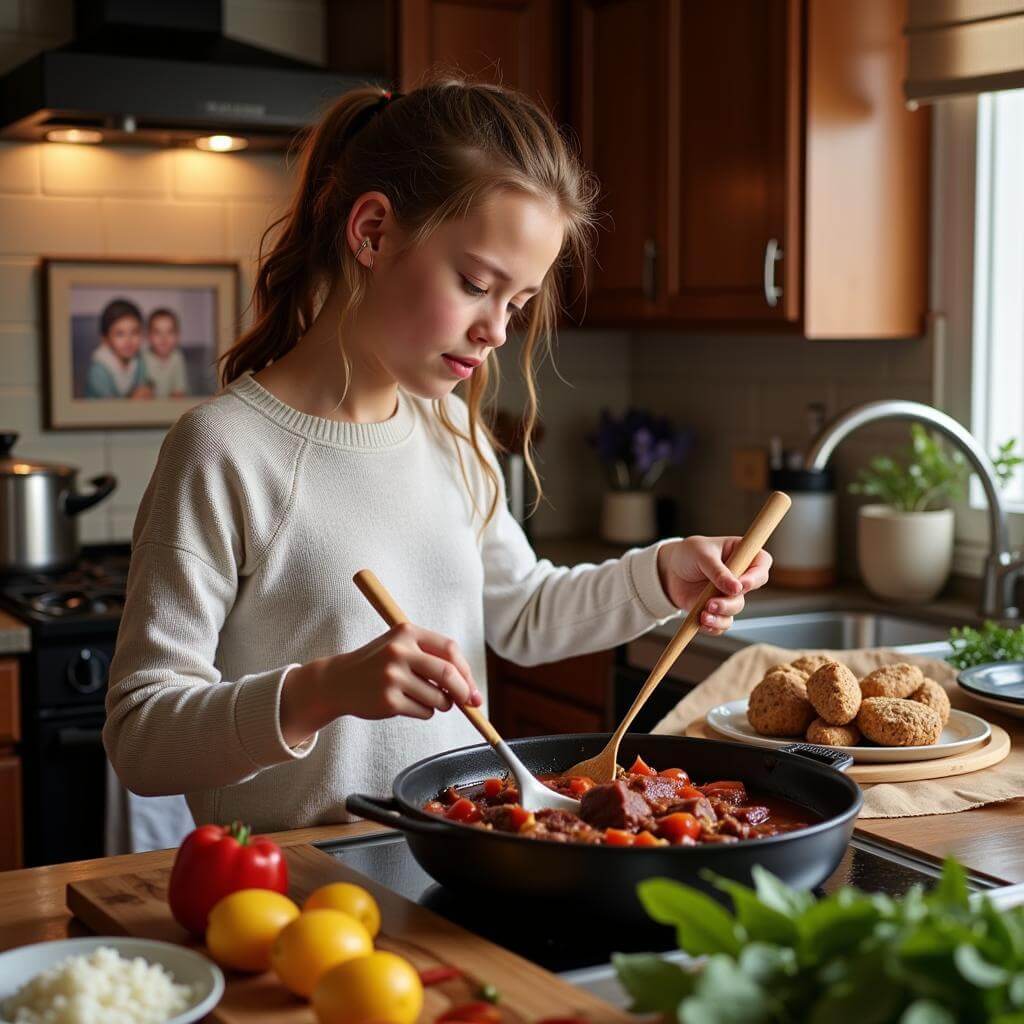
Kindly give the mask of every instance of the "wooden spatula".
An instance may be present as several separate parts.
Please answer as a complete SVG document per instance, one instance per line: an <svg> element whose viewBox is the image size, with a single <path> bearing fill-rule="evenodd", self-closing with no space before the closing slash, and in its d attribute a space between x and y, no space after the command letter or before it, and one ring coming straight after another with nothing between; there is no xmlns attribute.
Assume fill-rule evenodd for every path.
<svg viewBox="0 0 1024 1024"><path fill-rule="evenodd" d="M460 709L483 737L503 759L509 767L519 792L519 803L527 812L549 808L579 813L580 801L557 793L534 777L485 716L475 707L459 705ZM356 573L353 579L356 585L389 626L395 626L409 621L387 590L371 570L363 569Z"/></svg>
<svg viewBox="0 0 1024 1024"><path fill-rule="evenodd" d="M717 588L710 582L702 592L654 667L622 721L603 750L595 757L581 762L562 772L562 776L587 776L597 783L607 783L614 780L619 746L631 723L659 683L682 652L699 632L700 618L707 602L718 594ZM782 492L773 491L726 563L729 568L737 577L744 573L791 505L791 499Z"/></svg>

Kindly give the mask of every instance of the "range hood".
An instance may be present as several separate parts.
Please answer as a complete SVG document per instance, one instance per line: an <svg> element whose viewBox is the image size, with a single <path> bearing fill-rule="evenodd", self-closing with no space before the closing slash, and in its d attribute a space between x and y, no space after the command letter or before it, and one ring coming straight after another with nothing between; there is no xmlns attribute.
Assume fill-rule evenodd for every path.
<svg viewBox="0 0 1024 1024"><path fill-rule="evenodd" d="M75 0L75 36L70 44L38 54L0 77L0 138L42 141L54 130L76 129L102 133L102 142L183 145L213 134L243 137L253 149L286 149L296 133L313 121L324 106L344 91L369 82L385 84L382 74L339 74L224 36L221 0Z"/></svg>

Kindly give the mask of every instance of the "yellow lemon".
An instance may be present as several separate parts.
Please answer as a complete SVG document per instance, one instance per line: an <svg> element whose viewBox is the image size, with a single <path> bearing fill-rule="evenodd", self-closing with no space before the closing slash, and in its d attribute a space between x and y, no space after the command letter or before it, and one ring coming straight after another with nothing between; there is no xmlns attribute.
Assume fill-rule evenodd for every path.
<svg viewBox="0 0 1024 1024"><path fill-rule="evenodd" d="M322 975L313 992L312 1005L320 1024L367 1024L386 1020L389 1024L413 1024L419 1017L424 1001L423 988L418 972L403 958L390 952L378 951L367 956L349 960L328 970Z"/></svg>
<svg viewBox="0 0 1024 1024"><path fill-rule="evenodd" d="M206 934L206 943L211 956L221 965L243 971L260 972L268 970L271 966L270 953L273 942L284 927L299 917L299 907L284 894L265 889L245 889L229 894L216 903L210 912Z"/></svg>
<svg viewBox="0 0 1024 1024"><path fill-rule="evenodd" d="M271 948L271 964L285 986L295 994L308 998L320 977L327 969L352 958L366 956L373 952L372 939L364 926L351 915L332 909L313 909L302 913L279 933Z"/></svg>
<svg viewBox="0 0 1024 1024"><path fill-rule="evenodd" d="M336 882L318 888L308 897L303 906L303 910L322 909L334 909L350 914L364 925L373 939L380 931L381 918L378 906L372 895L360 886L345 882Z"/></svg>

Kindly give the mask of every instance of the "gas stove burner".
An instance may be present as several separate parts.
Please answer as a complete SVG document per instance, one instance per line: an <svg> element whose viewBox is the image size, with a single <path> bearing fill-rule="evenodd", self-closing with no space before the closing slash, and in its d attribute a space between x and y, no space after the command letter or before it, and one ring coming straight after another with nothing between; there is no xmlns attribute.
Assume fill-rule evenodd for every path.
<svg viewBox="0 0 1024 1024"><path fill-rule="evenodd" d="M118 593L69 589L71 590L49 591L33 596L28 603L36 611L51 618L78 617L117 614L123 609L123 596Z"/></svg>

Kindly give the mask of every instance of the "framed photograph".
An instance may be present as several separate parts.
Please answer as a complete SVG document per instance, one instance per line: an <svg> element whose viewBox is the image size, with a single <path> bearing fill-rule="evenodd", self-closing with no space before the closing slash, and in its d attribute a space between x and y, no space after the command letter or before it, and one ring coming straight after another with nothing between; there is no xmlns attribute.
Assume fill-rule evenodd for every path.
<svg viewBox="0 0 1024 1024"><path fill-rule="evenodd" d="M219 390L217 359L237 338L239 317L239 269L237 263L45 258L42 263L46 420L48 429L130 429L168 427L188 408Z"/></svg>

